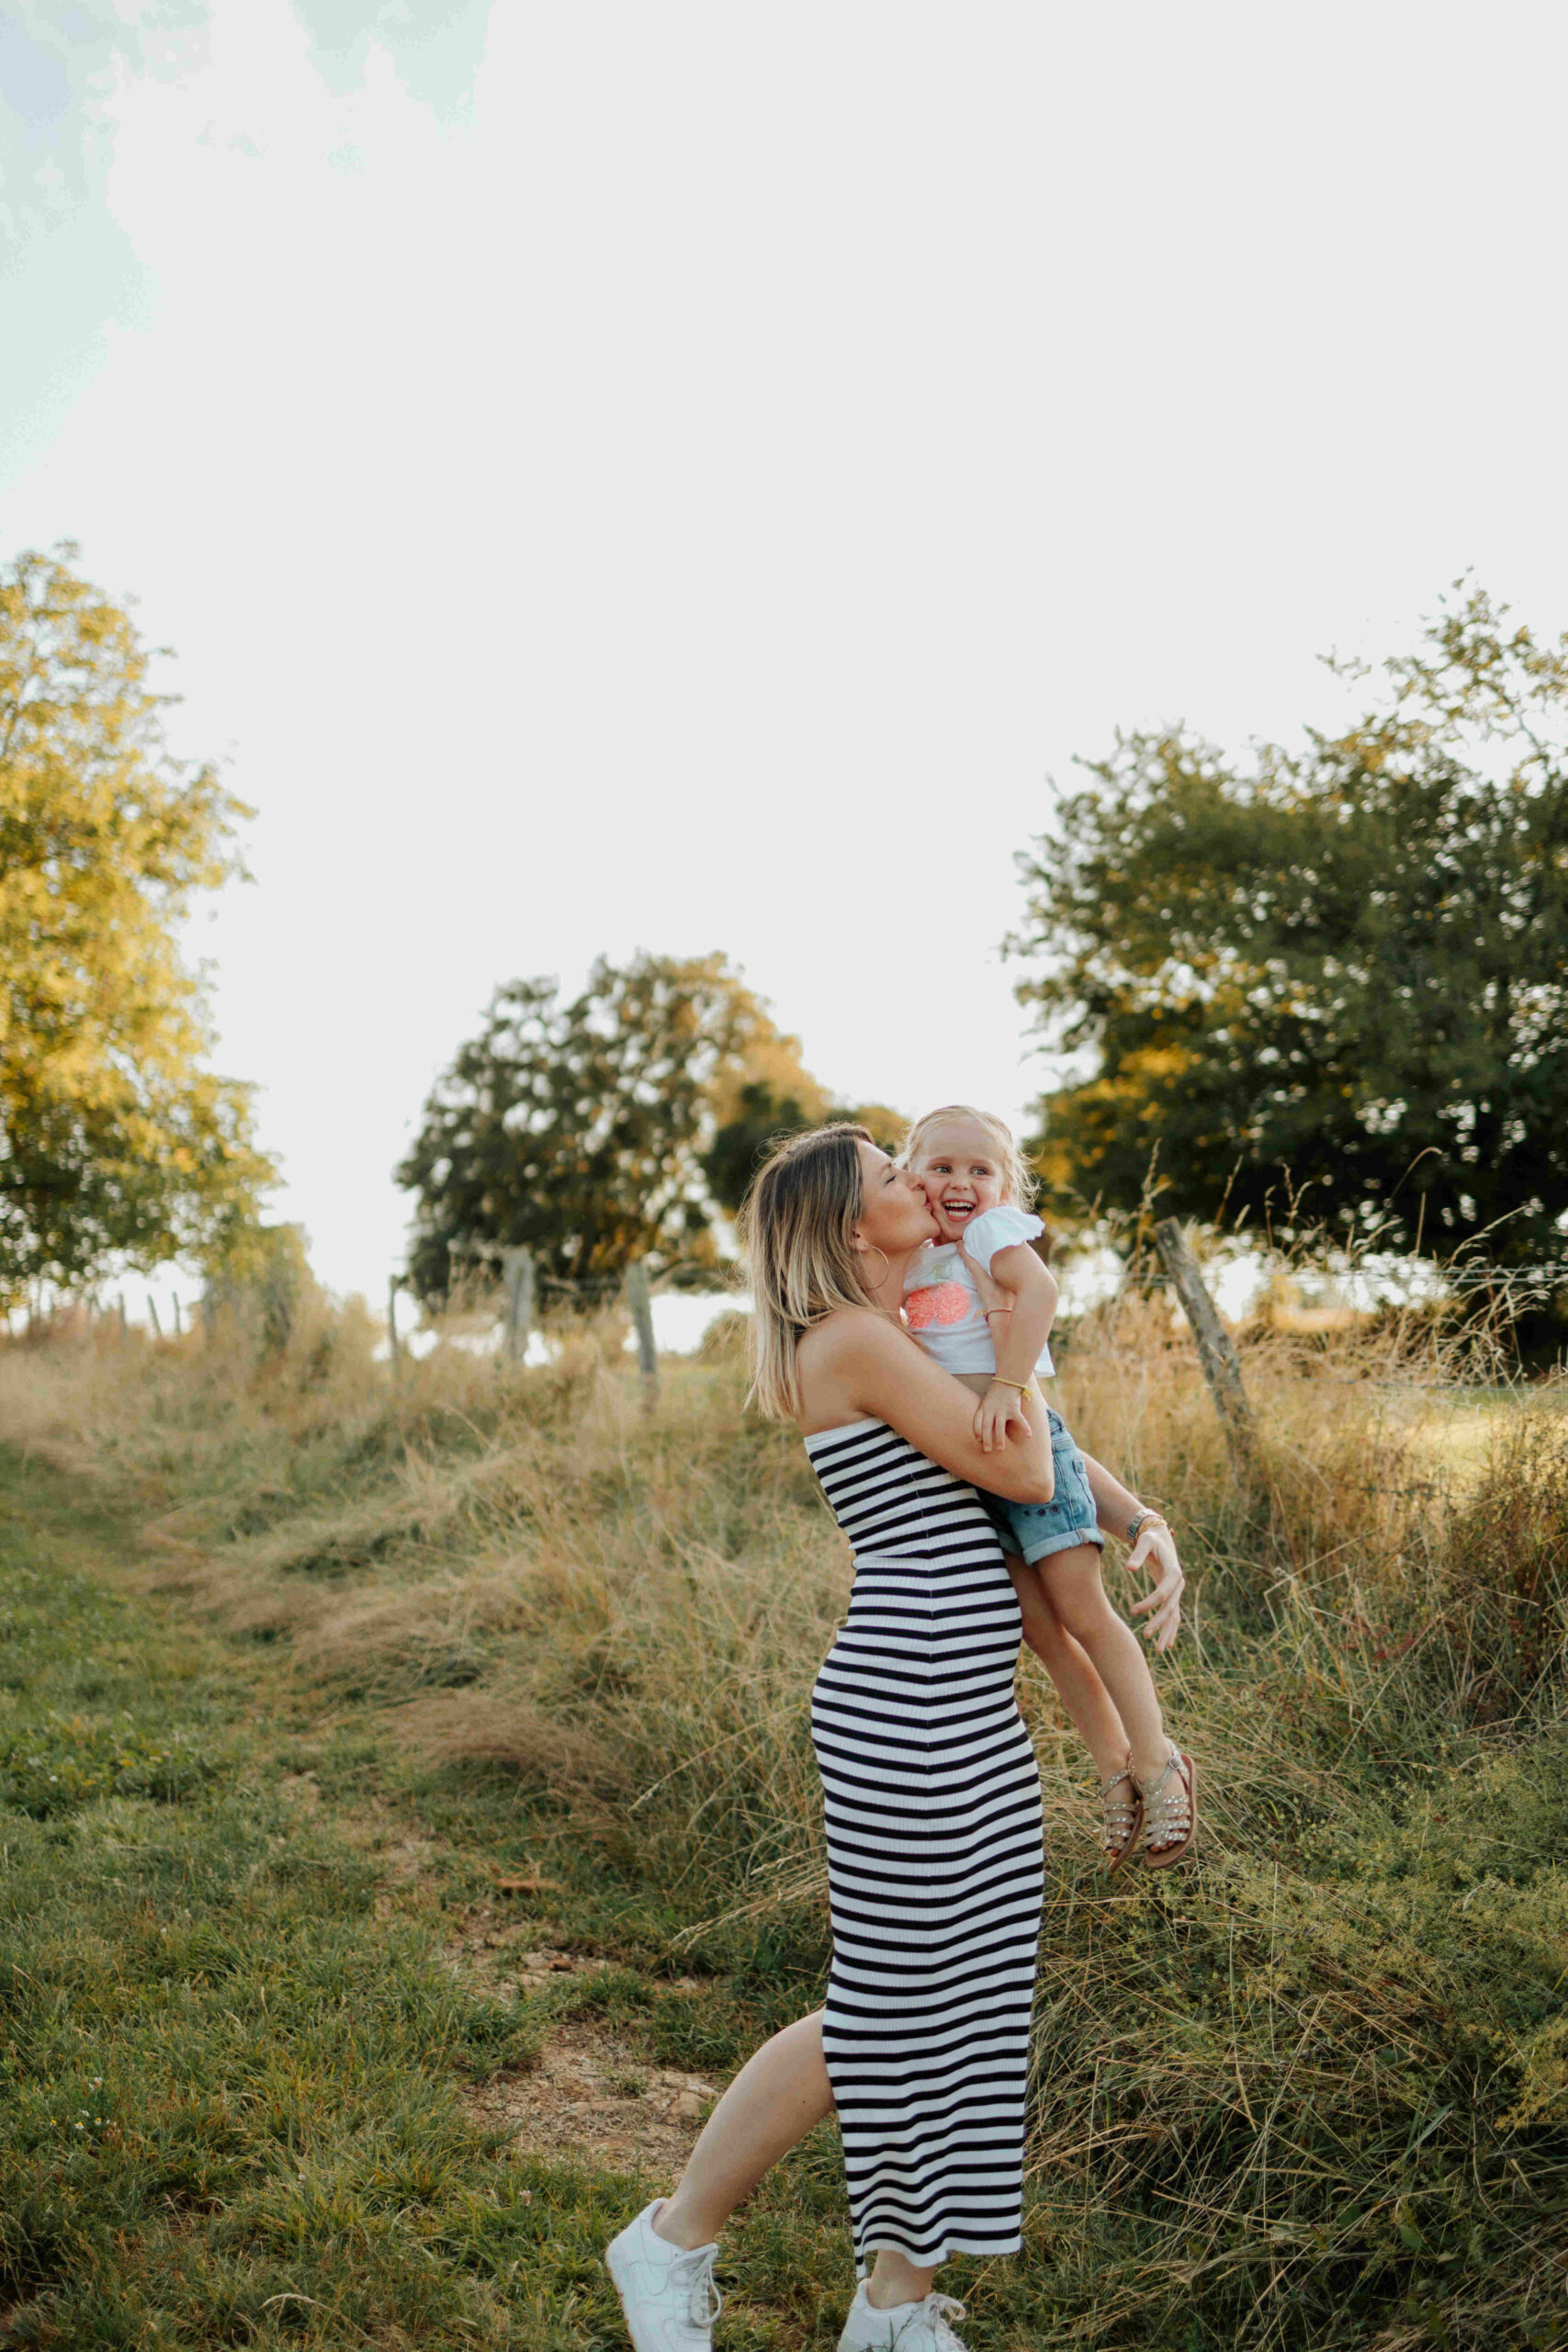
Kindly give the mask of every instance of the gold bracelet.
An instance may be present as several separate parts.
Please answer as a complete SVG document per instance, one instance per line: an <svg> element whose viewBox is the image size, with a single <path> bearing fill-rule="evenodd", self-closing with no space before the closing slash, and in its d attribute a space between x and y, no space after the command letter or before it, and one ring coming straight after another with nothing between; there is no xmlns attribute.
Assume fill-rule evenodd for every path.
<svg viewBox="0 0 1568 2352"><path fill-rule="evenodd" d="M994 1385L1004 1385L1015 1387L1021 1395L1028 1396L1032 1392L1032 1382L1021 1383L1008 1379L998 1374L992 1374Z"/></svg>

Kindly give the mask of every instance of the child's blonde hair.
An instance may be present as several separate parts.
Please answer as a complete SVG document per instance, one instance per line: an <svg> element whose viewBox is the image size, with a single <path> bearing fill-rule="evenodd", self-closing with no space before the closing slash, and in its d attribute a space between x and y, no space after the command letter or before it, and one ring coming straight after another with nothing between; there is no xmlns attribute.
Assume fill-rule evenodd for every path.
<svg viewBox="0 0 1568 2352"><path fill-rule="evenodd" d="M900 1155L902 1165L915 1170L922 1154L930 1149L930 1137L944 1125L967 1120L982 1127L992 1139L1002 1178L1002 1200L1024 1209L1032 1207L1038 1182L1014 1139L1010 1129L1000 1118L969 1104L948 1104L924 1114L910 1127Z"/></svg>

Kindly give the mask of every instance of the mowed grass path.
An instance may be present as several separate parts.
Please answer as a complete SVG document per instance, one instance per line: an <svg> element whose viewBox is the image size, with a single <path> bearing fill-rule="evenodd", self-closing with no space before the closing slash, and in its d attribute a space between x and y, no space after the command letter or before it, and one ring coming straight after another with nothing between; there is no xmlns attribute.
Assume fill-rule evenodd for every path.
<svg viewBox="0 0 1568 2352"><path fill-rule="evenodd" d="M570 1933L590 1965L533 1995L468 1977L451 1960L473 1908L529 1861L529 1822L513 1786L492 1776L419 1775L364 1711L323 1716L272 1648L211 1634L176 1600L148 1593L133 1530L55 1471L0 1453L0 2346L197 2352L219 2346L517 2347L520 2352L604 2352L626 2342L600 2256L606 2239L663 2181L517 2155L469 2117L463 2094L503 2070L527 2068L554 2023L590 2010L639 2055L721 2075L795 1998L786 1985L749 1999L730 1986L677 1990L644 1955L623 1894L584 1881L570 1903ZM774 2352L833 2341L852 2284L835 2140L823 2132L779 2174L727 2248L754 2300L733 2294L725 2352Z"/></svg>
<svg viewBox="0 0 1568 2352"><path fill-rule="evenodd" d="M393 1761L371 1736L310 1723L266 1653L211 1638L170 1604L136 1591L126 1532L51 1473L0 1455L0 1995L5 2018L0 2098L0 2344L69 2347L453 2346L577 2347L616 2343L613 2307L592 2257L636 2198L624 2183L562 2182L576 2220L562 2244L558 2198L468 2121L464 2083L529 2056L541 2022L526 2005L465 1985L442 1957L451 1917L483 1881L483 1863L440 1857L412 1887L376 1855L377 1823L395 1849L400 1804ZM307 1806L294 1792L307 1766L324 1801Z"/></svg>

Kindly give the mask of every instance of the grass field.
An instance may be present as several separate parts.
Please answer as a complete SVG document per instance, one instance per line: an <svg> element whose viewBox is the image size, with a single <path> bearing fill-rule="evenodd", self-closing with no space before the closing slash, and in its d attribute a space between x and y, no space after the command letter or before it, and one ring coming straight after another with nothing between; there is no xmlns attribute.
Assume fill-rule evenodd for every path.
<svg viewBox="0 0 1568 2352"><path fill-rule="evenodd" d="M0 1965L8 2082L0 2121L0 2346L459 2346L581 2352L623 2343L598 2256L606 2236L668 2178L713 2092L761 2035L818 2000L827 1951L821 1850L804 1697L842 1605L848 1567L791 1435L746 1419L733 1357L668 1365L659 1410L642 1414L612 1325L570 1332L558 1364L513 1377L440 1347L392 1394L363 1320L321 1310L266 1363L242 1342L126 1347L80 1333L1 1351ZM1259 1339L1246 1363L1269 1442L1269 1491L1235 1493L1195 1367L1156 1306L1129 1299L1074 1335L1060 1401L1087 1443L1167 1506L1194 1581L1194 1625L1159 1671L1170 1722L1206 1767L1207 1829L1196 1866L1107 1886L1095 1869L1086 1766L1034 1669L1021 1685L1046 1783L1047 1871L1024 2259L951 2267L975 2349L1559 2346L1568 2343L1568 1460L1560 1397L1468 1400L1433 1368ZM852 2278L836 2141L825 2127L739 2216L720 2259L722 2352L795 2352L833 2344Z"/></svg>

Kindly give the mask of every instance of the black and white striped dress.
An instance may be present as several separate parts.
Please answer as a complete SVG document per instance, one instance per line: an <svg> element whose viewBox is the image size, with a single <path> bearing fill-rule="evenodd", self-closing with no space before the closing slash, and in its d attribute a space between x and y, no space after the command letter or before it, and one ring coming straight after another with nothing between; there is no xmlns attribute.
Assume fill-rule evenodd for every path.
<svg viewBox="0 0 1568 2352"><path fill-rule="evenodd" d="M824 2052L840 2121L858 2269L881 2247L895 2248L923 2267L954 2253L995 2255L1018 2249L1029 2030L1043 1894L1042 1820L1037 1763L1013 1693L1021 1619L994 1529L976 1492L879 1420L865 1420L806 1437L810 1461L856 1556L851 1609L813 1689L812 1734L824 1785L833 1949L824 2022Z"/></svg>

